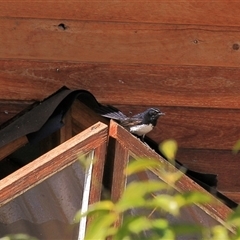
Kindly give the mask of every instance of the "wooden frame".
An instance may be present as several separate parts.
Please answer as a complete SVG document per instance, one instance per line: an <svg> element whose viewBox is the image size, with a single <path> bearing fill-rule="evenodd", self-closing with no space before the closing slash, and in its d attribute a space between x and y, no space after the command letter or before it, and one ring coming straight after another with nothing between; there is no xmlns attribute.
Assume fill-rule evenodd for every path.
<svg viewBox="0 0 240 240"><path fill-rule="evenodd" d="M94 156L97 160L93 167L93 176L90 193L89 204L100 200L101 188L95 184L96 180L101 181L103 173L104 160L105 156L107 137L107 126L104 124L99 122L60 145L13 173L0 181L0 207L43 181L76 161L79 155L90 152L90 151L94 150Z"/></svg>
<svg viewBox="0 0 240 240"><path fill-rule="evenodd" d="M115 150L119 154L114 154L113 158L113 175L111 192L111 196L113 201L117 201L120 197L125 187L127 179L124 173L124 170L127 165L129 160L129 156L136 158L142 157L146 158L155 159L161 162L162 166L170 172L175 172L180 171L159 155L153 150L140 141L139 141L131 134L122 127L115 122L111 120L109 130L109 137L115 139ZM191 191L197 191L202 192L211 197L213 201L209 203L202 205L198 205L201 209L209 215L227 228L231 231L234 231L231 227L227 225L225 221L226 219L232 211L232 210L225 205L204 189L187 176L183 174L180 180L173 186L178 192ZM156 174L161 180L169 184L171 184L167 178L163 175ZM142 172L139 176L140 179L148 179L147 175ZM150 170L154 173L156 171Z"/></svg>
<svg viewBox="0 0 240 240"><path fill-rule="evenodd" d="M92 177L89 191L88 204L90 204L100 200L102 186L100 186L102 179L108 177L109 179L103 181L107 186L111 191L111 197L113 201L117 201L121 196L126 186L127 180L124 171L128 164L129 157L138 158L138 157L153 158L161 162L162 166L172 172L180 171L139 140L115 122L111 120L108 129L109 122L96 114L79 101L75 101L70 110L66 115L64 119L65 125L60 131L59 140L62 144L51 150L35 160L0 181L0 207L43 181L76 161L79 153L83 154L88 153L94 150L94 158L98 160L93 164L92 173ZM198 206L214 219L232 231L232 228L225 223L225 220L232 211L225 205L210 194L184 174L174 187L177 191L182 192L191 190L203 192L208 195L213 199L213 203ZM26 138L24 137L12 143L3 148L4 151L3 157L27 142ZM171 184L165 176L156 174L164 182ZM105 176L103 176L107 144L108 142L108 147L106 163ZM138 175L140 179L147 180L148 178L144 172ZM80 134L74 135L81 130ZM157 173L153 169L152 173ZM121 223L120 220L116 225ZM103 123L96 121L103 121Z"/></svg>

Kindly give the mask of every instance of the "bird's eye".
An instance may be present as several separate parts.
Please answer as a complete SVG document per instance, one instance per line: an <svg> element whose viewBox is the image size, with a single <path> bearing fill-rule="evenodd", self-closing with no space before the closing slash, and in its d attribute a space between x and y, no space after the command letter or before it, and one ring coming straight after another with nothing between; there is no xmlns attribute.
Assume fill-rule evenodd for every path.
<svg viewBox="0 0 240 240"><path fill-rule="evenodd" d="M152 113L153 115L157 115L159 113L157 111L153 111Z"/></svg>
<svg viewBox="0 0 240 240"><path fill-rule="evenodd" d="M150 115L154 115L153 116L157 114L156 111L152 111L151 110Z"/></svg>

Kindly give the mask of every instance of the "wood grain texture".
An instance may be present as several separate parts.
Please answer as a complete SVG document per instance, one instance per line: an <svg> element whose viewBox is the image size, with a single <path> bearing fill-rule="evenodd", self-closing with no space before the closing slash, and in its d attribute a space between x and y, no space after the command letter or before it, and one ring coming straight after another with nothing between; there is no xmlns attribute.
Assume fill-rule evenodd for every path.
<svg viewBox="0 0 240 240"><path fill-rule="evenodd" d="M240 108L240 68L235 68L184 66L142 65L120 64L74 63L63 62L9 61L2 60L0 63L0 99L29 100L42 100L65 85L71 89L85 89L93 93L99 102L113 105L118 104L136 105L177 106L205 107L224 108Z"/></svg>
<svg viewBox="0 0 240 240"><path fill-rule="evenodd" d="M186 163L191 162L192 156L199 161L197 167L205 171L209 169L209 163L213 158L216 171L220 173L220 185L222 190L239 191L239 187L231 177L231 171L238 167L236 157L226 169L223 163L231 158L230 150L240 135L239 117L240 101L240 70L239 66L240 56L239 26L240 4L236 1L161 1L144 0L140 3L136 1L78 1L70 0L66 3L47 0L43 3L34 1L20 1L0 2L0 101L0 124L8 120L27 106L23 101L43 100L64 85L72 89L86 89L93 93L99 102L119 106L122 111L137 113L150 106L160 107L167 115L159 121L156 129L148 135L158 142L168 138L177 139L181 149L186 149L186 155L180 155ZM90 122L79 122L80 113L73 117L73 133L75 134L89 126ZM218 158L221 163L217 166ZM233 176L238 179L234 171Z"/></svg>
<svg viewBox="0 0 240 240"><path fill-rule="evenodd" d="M239 37L240 31L238 27L182 25L160 24L128 23L101 22L83 21L68 21L64 24L68 27L62 29L58 27L59 21L55 20L45 19L0 18L0 22L2 30L0 33L0 44L2 47L0 53L0 59L18 59L41 60L64 61L111 63L148 64L196 65L209 66L217 66L238 67L240 62Z"/></svg>
<svg viewBox="0 0 240 240"><path fill-rule="evenodd" d="M231 150L233 146L239 138L240 134L240 126L238 122L240 112L238 110L222 109L186 108L177 107L160 107L161 110L167 114L160 118L156 128L148 135L158 143L170 138L177 140L178 144L180 148L178 152L177 158L181 163L186 165L189 169L206 173L213 173L218 175L218 190L223 192L227 191L232 192L239 191L240 187L240 178L238 170L240 166L239 155L233 155ZM144 111L147 107L115 105L123 112L128 115L131 110L131 115ZM237 197L232 199L238 201Z"/></svg>
<svg viewBox="0 0 240 240"><path fill-rule="evenodd" d="M5 122L9 120L22 111L30 106L33 102L31 101L0 101L0 125ZM4 88L3 84L2 87L0 88Z"/></svg>
<svg viewBox="0 0 240 240"><path fill-rule="evenodd" d="M179 171L172 165L167 161L161 157L155 152L150 148L136 138L122 127L111 120L110 125L110 129L109 133L111 137L115 138L119 143L129 150L129 155L135 158L142 157L154 159L158 160L161 164L161 167L172 173ZM176 183L173 187L179 192L190 191L198 191L203 192L208 195L212 197L213 201L210 203L204 205L199 205L205 212L218 221L222 224L226 226L225 219L230 215L231 211L227 206L220 202L216 199L209 193L185 175L183 175ZM172 185L165 176L160 173L157 173L152 170L160 179L169 184ZM113 131L110 130L113 129Z"/></svg>
<svg viewBox="0 0 240 240"><path fill-rule="evenodd" d="M75 136L69 140L50 151L13 173L8 176L0 181L0 206L1 206L34 186L49 177L76 161L80 153L82 154L87 153L92 150L100 146L107 141L107 126L101 123L97 123L97 124L90 128Z"/></svg>
<svg viewBox="0 0 240 240"><path fill-rule="evenodd" d="M94 157L95 161L93 165L92 176L91 187L90 189L89 204L92 204L98 201L100 201L102 190L102 183L104 167L106 154L107 140L106 138L106 141L105 141L94 150Z"/></svg>
<svg viewBox="0 0 240 240"><path fill-rule="evenodd" d="M240 137L240 124L238 120L240 117L240 110L232 109L219 109L179 107L165 107L157 105L149 105L151 106L158 107L167 114L160 118L157 125L153 131L147 135L159 143L165 139L174 138L178 143L180 148L219 150L231 150L234 145ZM74 134L75 134L85 129L98 121L102 121L108 125L108 120L96 115L93 111L91 111L84 105L76 101L73 106L72 116L74 124ZM130 116L146 110L150 106L122 105L113 105L119 109L125 114Z"/></svg>
<svg viewBox="0 0 240 240"><path fill-rule="evenodd" d="M225 191L227 192L222 192L223 194L227 196L231 199L233 199L236 203L240 204L240 192L229 192Z"/></svg>
<svg viewBox="0 0 240 240"><path fill-rule="evenodd" d="M28 143L28 140L26 136L22 136L24 137L19 138L8 144L0 148L0 161L2 160L18 149L24 146L24 145Z"/></svg>
<svg viewBox="0 0 240 240"><path fill-rule="evenodd" d="M240 125L238 120L240 117L240 111L233 109L220 109L198 108L172 107L165 107L152 105L155 107L159 107L163 113L165 111L165 116L160 117L156 127L147 135L159 143L164 140L171 138L176 140L180 148L210 149L227 150L231 150L240 137ZM148 106L136 106L114 105L127 115L131 111L133 115L146 110Z"/></svg>
<svg viewBox="0 0 240 240"><path fill-rule="evenodd" d="M219 150L231 150L234 145L240 137L240 124L238 120L240 117L240 110L234 109L212 109L206 108L172 107L165 107L157 105L150 105L150 106L159 107L166 115L160 118L157 125L153 131L147 135L159 143L165 139L174 138L178 143L180 148ZM91 111L84 105L76 101L73 106L72 117L74 124L74 133L77 133L97 122L102 121L108 125L108 120L96 115L93 111ZM119 109L125 114L130 116L146 110L149 106L127 105L113 105Z"/></svg>
<svg viewBox="0 0 240 240"><path fill-rule="evenodd" d="M72 136L72 122L71 109L69 109L67 113L65 115L63 119L64 126L60 129L59 134L60 135L59 138L60 143L62 143L71 138Z"/></svg>
<svg viewBox="0 0 240 240"><path fill-rule="evenodd" d="M67 4L62 1L54 2L50 0L44 1L44 3L35 1L34 2L24 1L24 5L21 1L16 1L7 2L1 1L0 5L1 9L0 16L3 17L39 18L46 18L57 19L61 21L69 19L76 20L102 21L129 22L166 23L189 24L220 25L224 25L239 26L239 13L240 15L239 4L237 1L202 1L200 2L195 0L187 1L165 1L161 0L157 1L142 0L141 2L135 1L91 1L85 0L79 1L69 0Z"/></svg>
<svg viewBox="0 0 240 240"><path fill-rule="evenodd" d="M239 192L240 186L240 174L239 176L240 160L239 162L240 154L234 155L231 151L213 150L208 150L204 149L200 150L196 149L184 149L180 148L177 154L177 159L184 165L192 170L201 172L217 174L218 176L218 190L223 192L227 191L232 192Z"/></svg>
<svg viewBox="0 0 240 240"><path fill-rule="evenodd" d="M111 197L113 202L115 202L119 201L124 191L126 186L127 178L125 172L124 172L128 164L129 158L129 153L127 148L122 145L117 141L116 141L115 145L114 158L112 159L114 163L113 170L113 177L112 182ZM114 128L110 128L110 131L114 130L112 129ZM110 134L111 137L111 131L109 134Z"/></svg>
<svg viewBox="0 0 240 240"><path fill-rule="evenodd" d="M129 160L129 153L128 149L119 143L119 141L115 141L114 146L114 150L111 149L110 151L113 152L113 156L112 154L111 159L113 166L112 172L111 187L111 199L114 203L118 202L121 198L125 190L127 182L127 177L125 173L125 170L128 164ZM114 224L115 228L121 226L123 219L123 215L121 215ZM114 127L112 127L108 130L110 131L109 135L111 136L112 135L111 131L115 131ZM105 172L106 175L109 172Z"/></svg>
<svg viewBox="0 0 240 240"><path fill-rule="evenodd" d="M74 132L75 134L79 133L80 130L84 130L89 127L97 123L97 122L101 122L107 125L109 124L109 120L106 119L97 114L91 109L90 109L85 105L79 101L75 101L72 106L71 109L71 114L73 123L74 121L75 128Z"/></svg>

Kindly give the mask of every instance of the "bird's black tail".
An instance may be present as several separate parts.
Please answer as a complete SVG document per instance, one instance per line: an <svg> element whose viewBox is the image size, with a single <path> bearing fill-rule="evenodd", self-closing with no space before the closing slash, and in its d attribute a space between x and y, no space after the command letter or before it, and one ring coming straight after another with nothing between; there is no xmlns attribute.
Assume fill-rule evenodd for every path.
<svg viewBox="0 0 240 240"><path fill-rule="evenodd" d="M104 117L112 119L119 121L121 121L126 118L128 117L125 115L120 111L116 108L112 106L108 105L109 106L102 106L99 108L95 110L99 113L97 114L99 114Z"/></svg>

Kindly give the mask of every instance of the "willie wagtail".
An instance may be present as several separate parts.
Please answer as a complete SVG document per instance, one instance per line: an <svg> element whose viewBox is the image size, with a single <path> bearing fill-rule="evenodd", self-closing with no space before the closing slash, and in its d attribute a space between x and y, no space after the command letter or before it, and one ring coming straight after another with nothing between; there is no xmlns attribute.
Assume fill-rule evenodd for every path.
<svg viewBox="0 0 240 240"><path fill-rule="evenodd" d="M115 108L111 107L113 111L108 113L102 114L100 114L104 117L110 118L120 122L118 123L127 129L132 133L140 137L143 139L145 135L149 132L156 126L158 118L162 115L166 115L158 109L156 108L150 108L143 112L138 114L131 117L128 117L122 113L122 112Z"/></svg>

